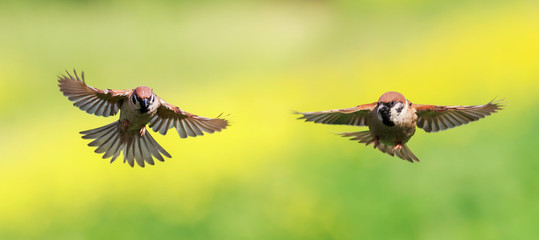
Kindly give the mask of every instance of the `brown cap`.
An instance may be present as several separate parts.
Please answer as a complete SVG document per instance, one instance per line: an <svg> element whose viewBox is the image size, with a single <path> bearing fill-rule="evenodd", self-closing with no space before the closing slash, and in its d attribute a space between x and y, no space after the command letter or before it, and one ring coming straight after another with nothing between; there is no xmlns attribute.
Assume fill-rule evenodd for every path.
<svg viewBox="0 0 539 240"><path fill-rule="evenodd" d="M405 103L406 101L405 97L400 93L391 91L385 93L379 98L378 102L382 102L387 103L393 101L399 101Z"/></svg>
<svg viewBox="0 0 539 240"><path fill-rule="evenodd" d="M150 98L151 94L152 96L152 91L149 87L143 86L138 86L134 91L135 94L141 99L145 99Z"/></svg>

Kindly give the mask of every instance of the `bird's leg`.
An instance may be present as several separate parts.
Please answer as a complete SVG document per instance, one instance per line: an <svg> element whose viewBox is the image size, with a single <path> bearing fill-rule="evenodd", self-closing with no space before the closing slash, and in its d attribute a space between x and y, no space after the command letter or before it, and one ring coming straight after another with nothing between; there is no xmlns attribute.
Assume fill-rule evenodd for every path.
<svg viewBox="0 0 539 240"><path fill-rule="evenodd" d="M400 150L402 148L402 144L400 142L396 144L393 148L393 152L397 151L395 150Z"/></svg>
<svg viewBox="0 0 539 240"><path fill-rule="evenodd" d="M380 144L379 139L380 138L376 137L374 139L374 146L375 150Z"/></svg>
<svg viewBox="0 0 539 240"><path fill-rule="evenodd" d="M145 125L141 127L140 131L140 135L141 137L145 135L146 130Z"/></svg>

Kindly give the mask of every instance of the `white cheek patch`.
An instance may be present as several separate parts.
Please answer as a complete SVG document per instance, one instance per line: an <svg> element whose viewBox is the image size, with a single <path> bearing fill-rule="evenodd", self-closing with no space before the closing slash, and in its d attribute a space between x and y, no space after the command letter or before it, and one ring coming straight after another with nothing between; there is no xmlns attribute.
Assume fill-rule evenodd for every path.
<svg viewBox="0 0 539 240"><path fill-rule="evenodd" d="M153 103L148 106L150 107L148 107L151 112L152 110L152 112L157 110L158 106L158 102L156 101L153 102Z"/></svg>
<svg viewBox="0 0 539 240"><path fill-rule="evenodd" d="M408 110L408 108L409 104L407 100L405 100L404 107L402 111L401 110L401 114L405 114Z"/></svg>
<svg viewBox="0 0 539 240"><path fill-rule="evenodd" d="M399 102L392 108L391 109L391 115L390 120L395 123L399 123L403 121L404 120L404 116L408 110L408 101L406 100L404 104L403 106L403 104ZM403 107L401 111L399 112L396 110L400 107Z"/></svg>

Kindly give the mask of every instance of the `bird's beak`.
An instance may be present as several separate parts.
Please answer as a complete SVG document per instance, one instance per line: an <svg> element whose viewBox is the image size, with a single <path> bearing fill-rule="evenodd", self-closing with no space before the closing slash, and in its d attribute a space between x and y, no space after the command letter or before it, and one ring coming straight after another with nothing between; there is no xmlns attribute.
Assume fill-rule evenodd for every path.
<svg viewBox="0 0 539 240"><path fill-rule="evenodd" d="M140 107L139 111L142 113L146 113L148 111L149 101L148 99L142 99L140 102Z"/></svg>
<svg viewBox="0 0 539 240"><path fill-rule="evenodd" d="M148 108L149 104L148 99L143 99L141 103L142 103L142 107L144 108Z"/></svg>

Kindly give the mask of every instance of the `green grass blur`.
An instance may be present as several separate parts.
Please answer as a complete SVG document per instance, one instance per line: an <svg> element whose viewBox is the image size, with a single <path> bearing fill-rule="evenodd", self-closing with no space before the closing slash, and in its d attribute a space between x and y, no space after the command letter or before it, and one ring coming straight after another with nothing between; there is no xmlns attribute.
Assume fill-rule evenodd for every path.
<svg viewBox="0 0 539 240"><path fill-rule="evenodd" d="M536 239L539 235L538 120L539 86L539 3L535 1L234 1L1 1L0 13L0 239ZM77 132L98 127L116 120L88 115L74 107L58 90L56 76L70 69L85 70L87 83L98 88L131 88L147 84L161 97L189 112L210 118L226 112L233 126L220 133L181 140L173 131L166 136L152 135L174 157L145 168L132 168L118 161L112 164L100 158ZM384 91L399 91L413 102L446 105L484 104L495 97L506 99L506 109L475 123L431 135L419 129L408 145L422 161L414 165L332 134L336 132L364 130L356 127L320 125L298 121L291 110L314 111L348 107L375 101Z"/></svg>

